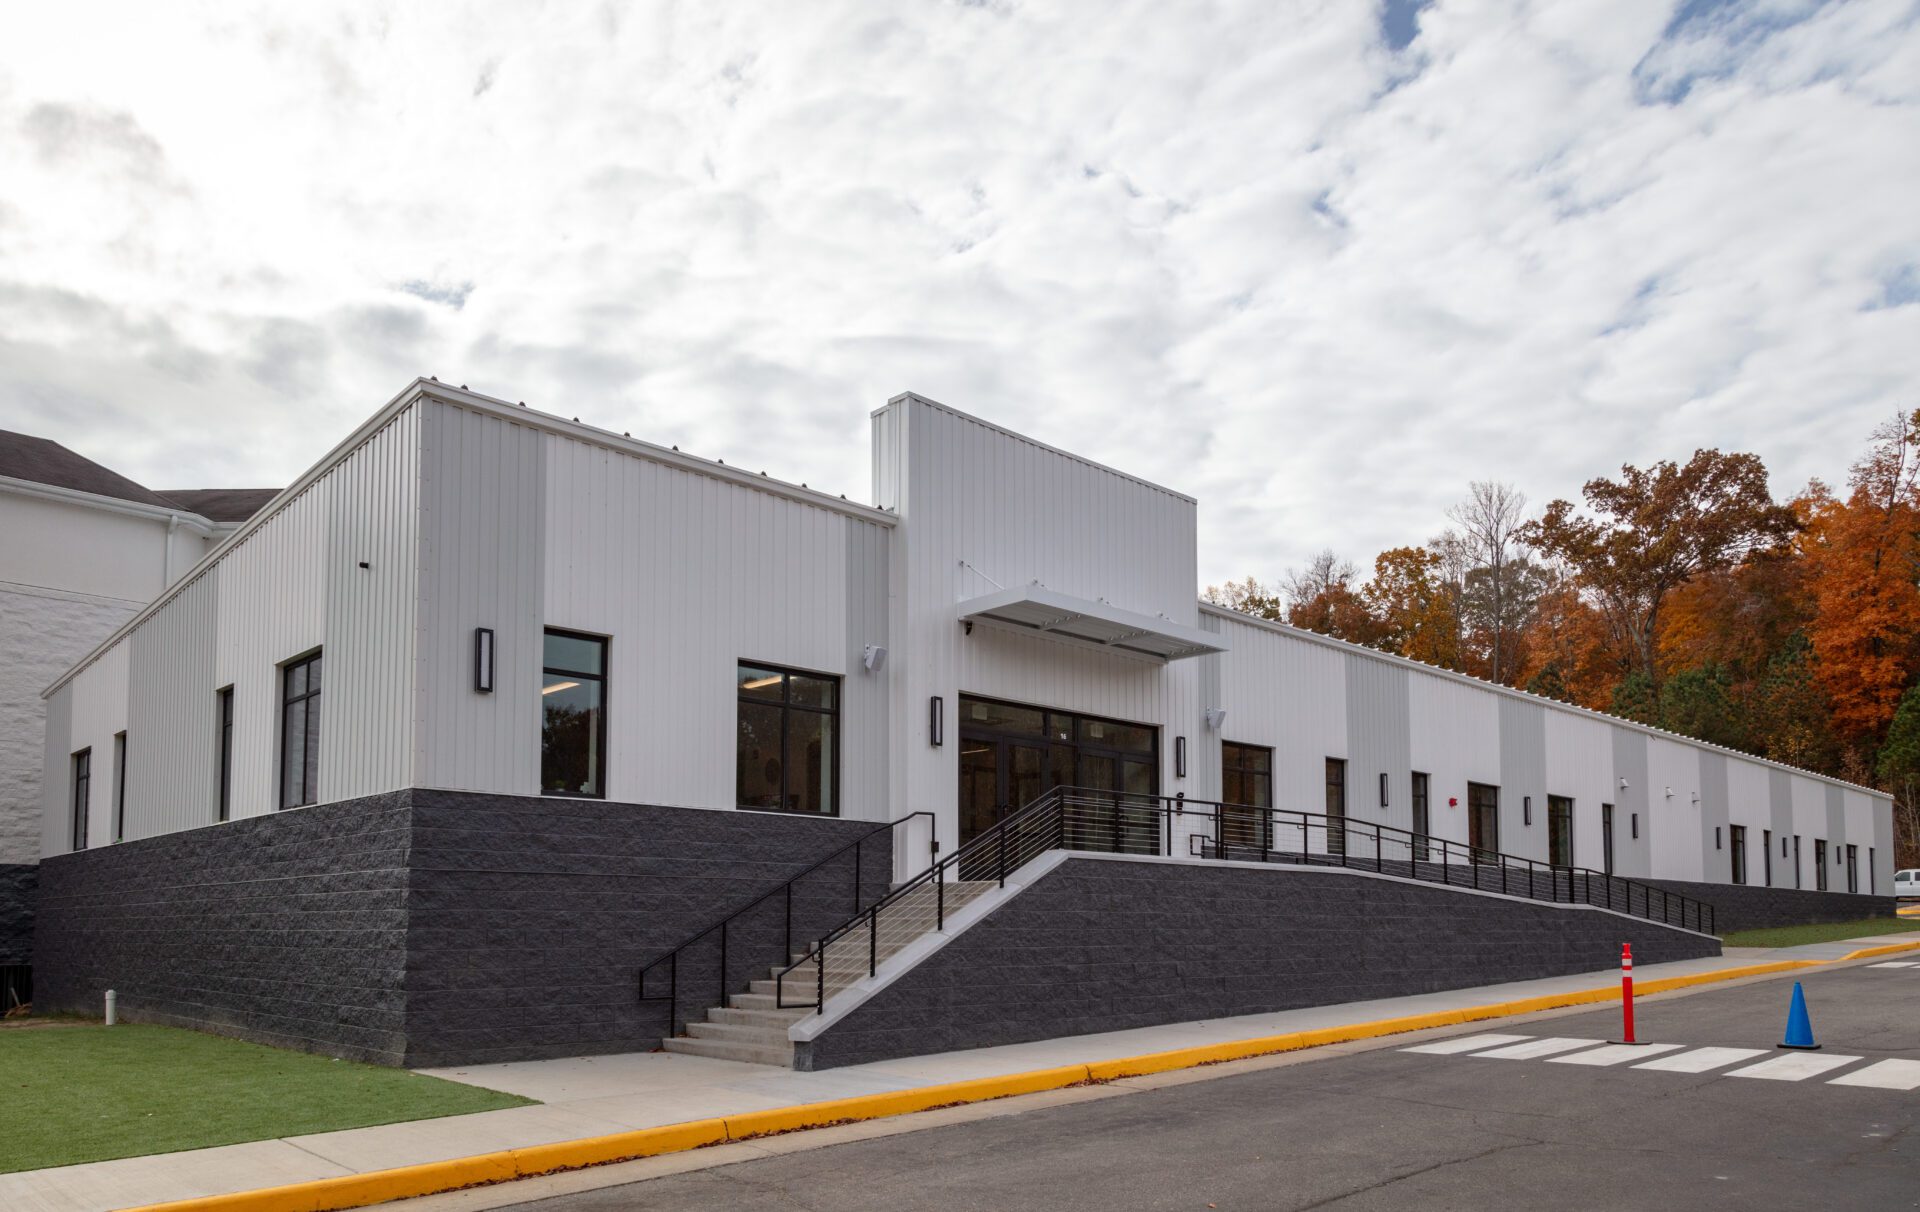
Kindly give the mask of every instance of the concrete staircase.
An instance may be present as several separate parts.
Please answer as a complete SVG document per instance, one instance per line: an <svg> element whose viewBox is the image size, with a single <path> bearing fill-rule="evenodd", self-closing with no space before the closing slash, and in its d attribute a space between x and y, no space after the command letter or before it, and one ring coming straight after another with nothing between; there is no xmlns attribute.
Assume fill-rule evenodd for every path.
<svg viewBox="0 0 1920 1212"><path fill-rule="evenodd" d="M779 984L782 968L770 969L768 979L752 981L747 992L730 995L727 1006L708 1009L705 1020L686 1024L686 1035L662 1041L667 1052L791 1068L794 1052L787 1028L813 1011L821 975L810 951L791 956L798 966L785 976L783 991ZM934 885L924 883L879 910L877 938L873 940L866 917L827 946L824 979L826 1000L869 975L870 957L882 964L936 927L938 907ZM994 886L996 881L950 881L945 885L944 910L949 917Z"/></svg>

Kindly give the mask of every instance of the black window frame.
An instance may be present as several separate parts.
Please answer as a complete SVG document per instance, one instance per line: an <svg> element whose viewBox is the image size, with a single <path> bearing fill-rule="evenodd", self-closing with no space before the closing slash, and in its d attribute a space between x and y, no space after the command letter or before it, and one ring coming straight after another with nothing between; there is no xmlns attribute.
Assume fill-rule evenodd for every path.
<svg viewBox="0 0 1920 1212"><path fill-rule="evenodd" d="M1344 856L1347 850L1348 788L1347 772L1348 760L1329 756L1325 758L1325 838L1327 855Z"/></svg>
<svg viewBox="0 0 1920 1212"><path fill-rule="evenodd" d="M117 843L125 839L126 776L127 762L127 731L121 730L114 735L114 793L112 842Z"/></svg>
<svg viewBox="0 0 1920 1212"><path fill-rule="evenodd" d="M1794 888L1799 889L1804 889L1804 879L1802 867L1802 852L1801 841L1802 835L1792 834L1792 853L1794 872Z"/></svg>
<svg viewBox="0 0 1920 1212"><path fill-rule="evenodd" d="M91 747L87 747L70 754L70 840L72 851L79 852L88 849L91 779Z"/></svg>
<svg viewBox="0 0 1920 1212"><path fill-rule="evenodd" d="M809 818L836 819L841 816L843 727L842 714L845 692L845 679L840 675L750 658L738 658L735 667L736 708L735 721L735 805L738 810L778 813ZM780 716L780 772L779 807L742 803L739 772L740 711L747 706L778 709ZM793 763L787 759L791 721L796 711L831 719L832 740L829 769L831 802L826 811L816 812L787 807ZM778 703L741 692L741 671L748 668L781 675L781 696ZM793 680L796 676L831 683L833 687L833 706L826 708L793 702Z"/></svg>
<svg viewBox="0 0 1920 1212"><path fill-rule="evenodd" d="M1548 866L1570 869L1574 866L1575 843L1574 832L1574 797L1550 794L1548 796ZM1564 843L1564 862L1554 854L1554 840L1557 832Z"/></svg>
<svg viewBox="0 0 1920 1212"><path fill-rule="evenodd" d="M323 649L317 648L280 665L280 690L276 801L280 810L310 806L320 802L318 771L321 736L317 722L310 722L324 688L324 676L320 687L314 685L313 672L317 669L324 671ZM303 730L300 748L300 790L297 798L290 803L288 796L289 725L292 715L291 708L297 704L303 705L302 720L309 723ZM306 688L298 694L289 693L295 671L305 670L307 674Z"/></svg>
<svg viewBox="0 0 1920 1212"><path fill-rule="evenodd" d="M1614 874L1616 859L1614 829L1615 805L1611 803L1602 803L1601 808L1603 874L1609 876Z"/></svg>
<svg viewBox="0 0 1920 1212"><path fill-rule="evenodd" d="M1251 844L1263 852L1272 850L1272 814L1274 807L1274 747L1222 739L1221 744L1221 795L1223 802L1221 821L1223 840L1228 844ZM1246 787L1248 778L1264 781L1264 803L1243 795L1237 798L1227 793L1230 777L1238 777L1242 788ZM1265 756L1265 769L1247 765L1246 755L1261 754ZM1259 809L1257 817L1245 811L1236 812L1231 809Z"/></svg>
<svg viewBox="0 0 1920 1212"><path fill-rule="evenodd" d="M1727 828L1728 842L1731 852L1730 857L1732 882L1737 885L1744 885L1748 883L1748 877L1746 853L1746 826L1737 824L1730 824Z"/></svg>
<svg viewBox="0 0 1920 1212"><path fill-rule="evenodd" d="M1763 886L1771 887L1773 878L1772 871L1773 864L1772 853L1773 832L1769 829L1763 829L1762 851L1763 855Z"/></svg>
<svg viewBox="0 0 1920 1212"><path fill-rule="evenodd" d="M1857 844L1845 843L1843 860L1847 878L1847 892L1857 894L1859 890Z"/></svg>
<svg viewBox="0 0 1920 1212"><path fill-rule="evenodd" d="M598 791L591 792L547 787L543 740L540 779L541 795L546 796L603 800L608 797L608 779L610 767L608 744L610 702L611 636L562 628L547 627L542 629L542 696L546 693L545 677L553 675L596 684L599 691L599 705L594 745L594 781ZM559 637L596 644L599 649L600 672L596 673L547 664L545 654L547 637ZM543 712L542 733L544 738L545 725Z"/></svg>
<svg viewBox="0 0 1920 1212"><path fill-rule="evenodd" d="M1814 864L1816 868L1816 891L1829 891L1830 878L1825 861L1827 855L1828 845L1826 839L1814 838Z"/></svg>
<svg viewBox="0 0 1920 1212"><path fill-rule="evenodd" d="M1412 855L1414 861L1428 861L1430 857L1431 817L1431 774L1424 771L1410 771L1410 825L1413 836Z"/></svg>
<svg viewBox="0 0 1920 1212"><path fill-rule="evenodd" d="M234 687L230 685L216 690L217 761L216 778L216 822L225 822L231 819L232 791Z"/></svg>

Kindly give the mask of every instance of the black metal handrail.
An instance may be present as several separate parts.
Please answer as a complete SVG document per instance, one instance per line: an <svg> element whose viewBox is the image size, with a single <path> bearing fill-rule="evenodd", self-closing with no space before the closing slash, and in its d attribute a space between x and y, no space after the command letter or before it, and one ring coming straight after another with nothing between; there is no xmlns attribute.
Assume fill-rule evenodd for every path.
<svg viewBox="0 0 1920 1212"><path fill-rule="evenodd" d="M1162 797L1128 797L1161 800L1175 816L1194 813L1212 821L1212 834L1190 833L1189 851L1197 857L1340 866L1558 903L1582 903L1711 935L1715 929L1714 905L1645 882L1590 869L1542 861L1354 818L1211 801L1167 800ZM1280 844L1282 829L1297 830L1300 843L1290 849ZM1388 858L1389 845L1404 851L1404 857ZM1316 828L1322 837L1319 850L1311 845ZM1524 886L1516 886L1516 874L1525 876Z"/></svg>
<svg viewBox="0 0 1920 1212"><path fill-rule="evenodd" d="M868 928L868 975L877 973L879 920L881 911L904 900L917 890L931 884L935 891L935 930L944 930L946 882L949 872L962 877L966 872L980 873L982 863L992 864L987 870L1004 886L1006 873L1046 850L1059 848L1052 824L1063 803L1064 788L1051 789L944 858L940 859L818 940L801 959L791 962L775 976L777 1007L818 1006L824 1004L827 948L864 925ZM786 1002L786 977L809 962L815 965L815 1000L809 1004ZM1049 843L1036 850L1027 842L1037 834ZM1010 850L1015 862L1009 867Z"/></svg>
<svg viewBox="0 0 1920 1212"><path fill-rule="evenodd" d="M943 931L948 878L1005 882L1007 876L1049 849L1173 856L1179 823L1196 816L1210 827L1187 832L1189 855L1203 859L1336 866L1555 903L1586 904L1703 933L1714 934L1713 905L1642 882L1588 869L1557 865L1346 816L1076 787L1055 787L853 916L776 974L776 1006L821 1008L826 998L828 948L863 927L867 930L865 967L869 976L877 975L882 912L930 884L934 887L934 929ZM811 964L814 1001L787 1001L787 977ZM1286 830L1297 830L1298 844L1290 848L1280 845ZM1405 856L1389 858L1390 846Z"/></svg>
<svg viewBox="0 0 1920 1212"><path fill-rule="evenodd" d="M719 931L719 953L720 995L716 1005L724 1005L732 988L728 980L728 934L731 923L777 896L784 896L784 928L785 948L780 955L783 961L791 959L793 949L792 926L794 888L799 882L850 852L853 856L852 897L856 917L863 903L863 866L861 860L864 844L883 833L888 833L911 821L923 818L928 822L930 861L938 855L939 845L933 813L922 811L910 813L870 831L825 856L784 882L702 929L638 969L638 1001L669 1001L668 1036L678 1035L679 1018L678 995L678 957L691 946ZM669 992L664 995L646 993L646 975L663 964L669 965Z"/></svg>

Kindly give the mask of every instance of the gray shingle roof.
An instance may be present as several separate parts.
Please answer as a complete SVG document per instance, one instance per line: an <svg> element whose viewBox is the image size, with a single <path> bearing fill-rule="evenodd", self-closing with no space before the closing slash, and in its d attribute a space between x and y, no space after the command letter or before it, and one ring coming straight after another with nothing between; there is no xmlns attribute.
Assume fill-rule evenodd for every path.
<svg viewBox="0 0 1920 1212"><path fill-rule="evenodd" d="M237 523L246 521L282 490L275 488L237 488L227 489L164 490L157 495L216 523Z"/></svg>
<svg viewBox="0 0 1920 1212"><path fill-rule="evenodd" d="M181 508L139 484L48 439L0 430L0 475L47 485L164 508Z"/></svg>

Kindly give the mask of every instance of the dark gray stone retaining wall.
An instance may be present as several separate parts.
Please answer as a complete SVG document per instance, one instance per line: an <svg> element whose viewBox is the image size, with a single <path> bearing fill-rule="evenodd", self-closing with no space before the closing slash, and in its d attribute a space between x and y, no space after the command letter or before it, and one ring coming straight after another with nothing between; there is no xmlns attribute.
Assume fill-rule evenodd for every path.
<svg viewBox="0 0 1920 1212"><path fill-rule="evenodd" d="M819 1069L912 1055L1207 1018L1364 1000L1602 970L1616 966L1625 941L1643 964L1719 955L1718 940L1597 910L1517 900L1347 872L1269 870L1070 858L814 1039L797 1047L796 1067Z"/></svg>
<svg viewBox="0 0 1920 1212"><path fill-rule="evenodd" d="M33 864L0 864L0 967L30 964L33 932L33 914L38 867Z"/></svg>
<svg viewBox="0 0 1920 1212"><path fill-rule="evenodd" d="M1714 905L1716 930L1719 934L1774 927L1853 921L1874 917L1894 917L1897 903L1894 897L1856 893L1668 880L1644 880L1648 884Z"/></svg>
<svg viewBox="0 0 1920 1212"><path fill-rule="evenodd" d="M403 792L274 814L47 858L42 862L35 953L36 1009L100 1014L104 991L113 988L125 1019L182 1026L368 1061L399 1063L405 1047L405 950L409 805Z"/></svg>
<svg viewBox="0 0 1920 1212"><path fill-rule="evenodd" d="M865 822L586 801L412 790L285 812L53 857L42 864L35 958L36 1003L40 1008L97 1014L111 987L127 1020L172 1024L383 1064L445 1065L651 1049L667 1031L669 1003L639 1001L639 966L862 836L860 902L869 903L887 891L893 868L888 834ZM736 991L784 958L788 902L778 895L728 932L728 978ZM800 884L791 909L797 945L855 912L853 854L829 862ZM718 933L689 949L678 974L682 1019L721 1001ZM649 979L648 993L669 991L671 972L663 965Z"/></svg>
<svg viewBox="0 0 1920 1212"><path fill-rule="evenodd" d="M887 892L893 871L889 835L872 822L418 790L414 792L413 846L406 986L408 1010L406 1064L424 1066L647 1050L667 1035L667 1001L639 1002L636 981L640 966L862 836L860 902L869 903ZM787 902L781 894L728 930L727 990L737 993L784 958ZM800 882L792 902L795 949L856 912L853 855L848 853ZM720 937L716 931L689 949L679 962L678 989L682 1020L724 1001L719 967ZM647 975L648 994L668 994L674 974L664 964Z"/></svg>

